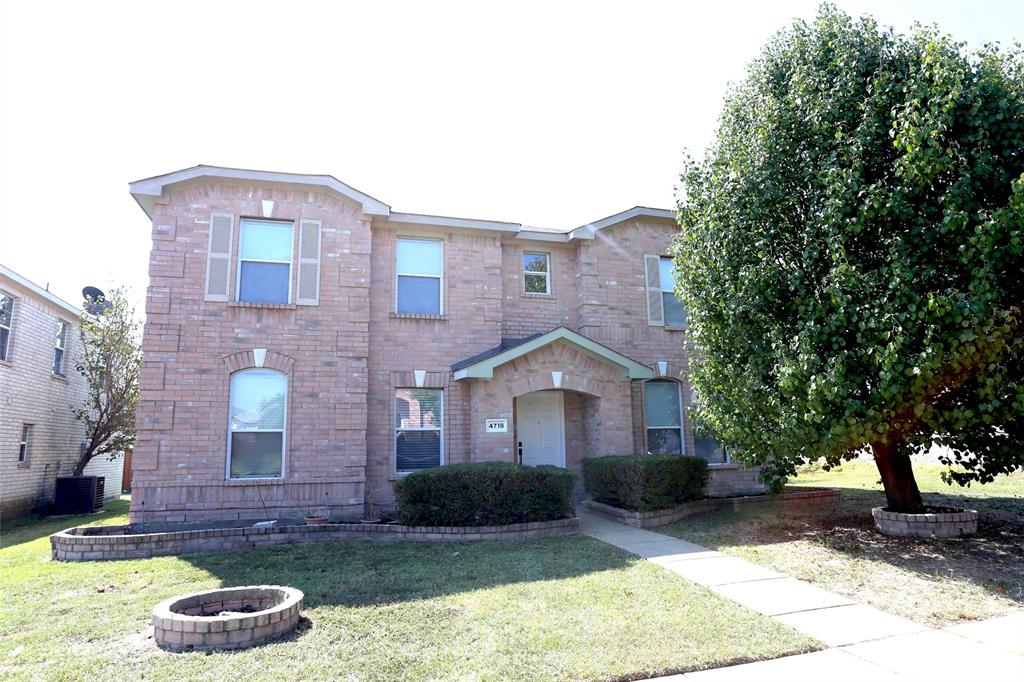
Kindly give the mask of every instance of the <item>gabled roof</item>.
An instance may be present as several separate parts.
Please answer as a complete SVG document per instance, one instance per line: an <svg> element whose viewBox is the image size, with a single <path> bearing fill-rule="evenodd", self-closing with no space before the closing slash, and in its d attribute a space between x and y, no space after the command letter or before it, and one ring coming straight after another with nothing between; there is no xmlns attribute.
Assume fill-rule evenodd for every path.
<svg viewBox="0 0 1024 682"><path fill-rule="evenodd" d="M155 213L156 200L170 187L201 178L209 178L316 187L332 191L359 204L365 215L382 218L391 223L439 227L447 229L492 232L504 234L522 240L566 243L576 240L592 240L598 231L637 218L649 218L661 220L675 220L675 213L670 210L637 206L576 228L548 228L522 225L521 223L408 213L392 212L389 205L354 188L329 175L302 174L242 169L205 165L197 166L129 183L130 193L151 220Z"/></svg>
<svg viewBox="0 0 1024 682"><path fill-rule="evenodd" d="M495 368L554 342L561 341L596 359L621 367L626 371L630 379L652 379L654 374L651 368L565 327L558 327L548 332L534 335L521 340L503 340L501 345L452 365L455 380L471 378L491 379Z"/></svg>
<svg viewBox="0 0 1024 682"><path fill-rule="evenodd" d="M0 280L7 279L23 287L43 299L62 309L68 313L76 317L80 315L80 310L75 306L8 268L0 264Z"/></svg>
<svg viewBox="0 0 1024 682"><path fill-rule="evenodd" d="M301 174L241 169L202 165L198 165L193 167L129 183L130 192L149 217L153 218L156 198L160 197L165 188L198 178L211 177L251 181L316 186L331 190L361 205L364 214L387 216L390 212L390 206L364 193L359 191L329 175Z"/></svg>

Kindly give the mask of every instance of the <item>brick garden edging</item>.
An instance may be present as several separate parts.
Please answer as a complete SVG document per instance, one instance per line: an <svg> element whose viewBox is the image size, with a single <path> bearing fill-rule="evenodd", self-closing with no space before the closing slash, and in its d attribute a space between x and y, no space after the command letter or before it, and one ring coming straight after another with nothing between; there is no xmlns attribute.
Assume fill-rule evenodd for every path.
<svg viewBox="0 0 1024 682"><path fill-rule="evenodd" d="M70 528L50 536L52 559L59 561L118 560L247 548L277 544L329 540L363 539L382 540L445 541L520 540L577 535L581 524L577 517L552 521L477 527L417 527L383 524L342 523L335 524L258 527L254 526L152 533L134 533L129 526L89 526Z"/></svg>
<svg viewBox="0 0 1024 682"><path fill-rule="evenodd" d="M927 537L957 537L976 533L977 529L978 512L974 510L959 510L947 512L933 512L914 514L891 512L882 507L872 508L872 513L876 527L882 534L892 536Z"/></svg>
<svg viewBox="0 0 1024 682"><path fill-rule="evenodd" d="M645 512L630 511L590 500L583 501L583 506L597 514L635 528L649 528L670 524L692 515L729 509L739 509L757 506L808 507L829 505L840 499L840 489L829 488L788 492L772 495L764 495L723 498L707 498L686 503L670 509Z"/></svg>
<svg viewBox="0 0 1024 682"><path fill-rule="evenodd" d="M171 598L159 603L153 610L154 641L162 648L177 652L248 648L279 637L291 631L298 622L303 605L304 593L294 588L278 586L248 586L203 591ZM255 609L250 613L241 612L241 609Z"/></svg>

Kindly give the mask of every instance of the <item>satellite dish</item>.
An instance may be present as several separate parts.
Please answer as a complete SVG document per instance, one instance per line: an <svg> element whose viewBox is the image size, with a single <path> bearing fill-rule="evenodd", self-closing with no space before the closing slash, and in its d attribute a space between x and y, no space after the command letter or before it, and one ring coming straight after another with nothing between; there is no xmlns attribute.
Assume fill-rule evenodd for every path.
<svg viewBox="0 0 1024 682"><path fill-rule="evenodd" d="M86 303L85 307L86 311L93 315L100 315L106 310L112 307L111 303L105 299L105 295L103 291L96 287L92 286L85 286L82 291L82 295Z"/></svg>

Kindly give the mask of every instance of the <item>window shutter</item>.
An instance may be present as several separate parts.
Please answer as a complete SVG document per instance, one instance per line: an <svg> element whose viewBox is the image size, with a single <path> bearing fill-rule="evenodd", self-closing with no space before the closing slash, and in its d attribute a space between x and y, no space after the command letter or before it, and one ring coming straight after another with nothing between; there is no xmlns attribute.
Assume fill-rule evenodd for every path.
<svg viewBox="0 0 1024 682"><path fill-rule="evenodd" d="M230 259L233 233L233 215L213 213L210 218L210 236L209 240L205 300L212 301L227 301L229 294Z"/></svg>
<svg viewBox="0 0 1024 682"><path fill-rule="evenodd" d="M664 316L662 296L660 281L660 255L644 255L645 269L645 289L647 301L647 312L649 325L656 326L664 326Z"/></svg>
<svg viewBox="0 0 1024 682"><path fill-rule="evenodd" d="M300 223L298 271L298 294L296 300L297 305L318 305L319 293L320 271L321 221L304 220Z"/></svg>

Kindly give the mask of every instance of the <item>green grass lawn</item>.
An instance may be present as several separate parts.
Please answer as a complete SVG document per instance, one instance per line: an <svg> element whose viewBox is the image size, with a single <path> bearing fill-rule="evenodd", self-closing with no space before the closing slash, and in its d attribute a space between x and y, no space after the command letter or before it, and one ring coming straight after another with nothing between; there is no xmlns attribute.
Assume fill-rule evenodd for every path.
<svg viewBox="0 0 1024 682"><path fill-rule="evenodd" d="M981 511L978 535L968 538L942 539L893 538L882 536L872 526L871 507L884 505L884 495L873 461L854 461L828 473L815 466L803 469L791 485L841 487L843 501L833 510L792 511L778 508L709 514L684 520L657 530L729 553L888 611L936 627L966 620L993 617L1024 606L1024 471L1001 477L989 485L951 488L940 480L940 465L914 462L915 474L927 504L971 508Z"/></svg>
<svg viewBox="0 0 1024 682"><path fill-rule="evenodd" d="M408 679L611 679L636 678L774 657L820 648L818 643L642 560L586 537L507 543L331 542L121 562L58 563L50 561L48 533L83 521L66 519L5 527L0 549L0 679L318 679L385 680ZM266 583L287 584L305 591L306 607L299 631L276 643L243 652L171 654L155 648L148 623L155 603L174 594L214 587ZM96 523L124 523L124 501L103 517L86 517Z"/></svg>

